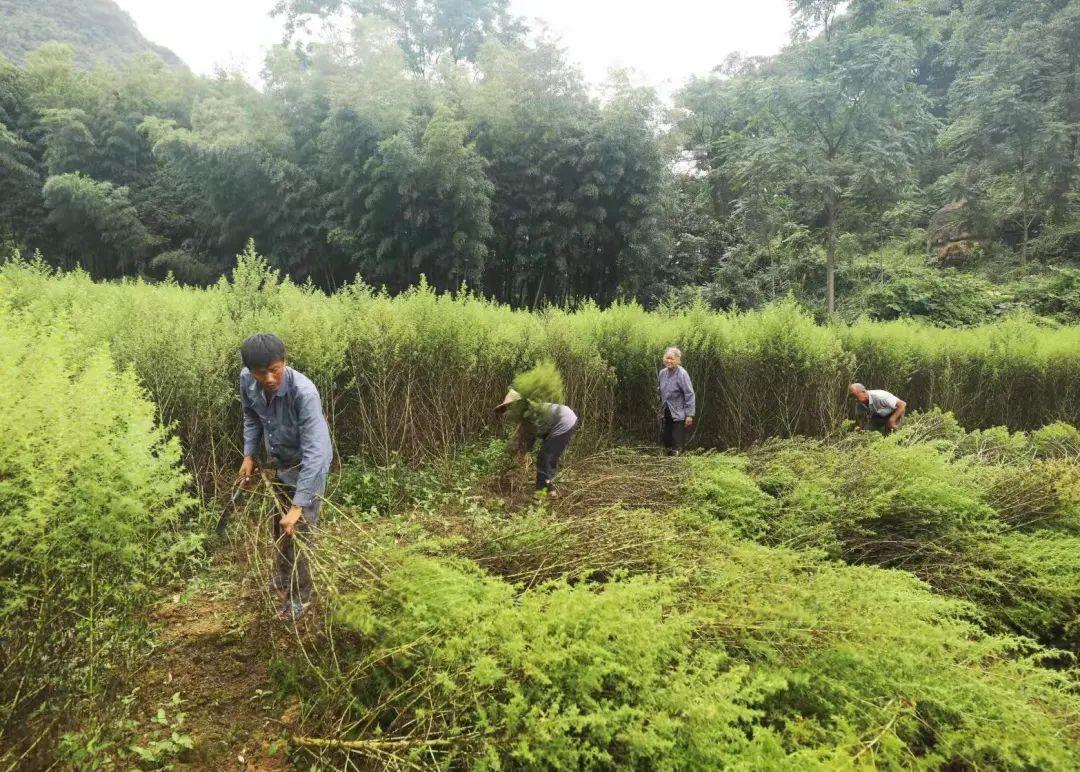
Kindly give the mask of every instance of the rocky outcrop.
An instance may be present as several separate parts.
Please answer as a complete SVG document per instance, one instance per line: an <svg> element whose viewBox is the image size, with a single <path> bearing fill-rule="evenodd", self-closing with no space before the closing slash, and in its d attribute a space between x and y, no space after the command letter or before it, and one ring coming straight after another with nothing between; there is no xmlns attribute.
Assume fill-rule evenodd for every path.
<svg viewBox="0 0 1080 772"><path fill-rule="evenodd" d="M961 200L949 203L937 210L931 218L927 233L927 245L929 254L941 265L956 266L966 264L989 239L986 234L978 233L979 229L974 226L970 208L966 201Z"/></svg>

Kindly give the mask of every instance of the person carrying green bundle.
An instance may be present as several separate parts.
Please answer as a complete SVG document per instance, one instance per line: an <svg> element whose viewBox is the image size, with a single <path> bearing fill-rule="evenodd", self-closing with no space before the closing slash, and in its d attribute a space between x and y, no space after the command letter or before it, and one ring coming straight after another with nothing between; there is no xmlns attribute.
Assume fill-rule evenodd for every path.
<svg viewBox="0 0 1080 772"><path fill-rule="evenodd" d="M578 426L578 418L572 409L562 403L564 390L561 376L552 363L542 363L528 372L518 376L502 401L495 409L496 416L509 415L517 424L518 451L523 454L530 452L538 437L541 442L536 458L536 491L546 491L550 498L558 498L559 494L552 484L559 461L566 450Z"/></svg>

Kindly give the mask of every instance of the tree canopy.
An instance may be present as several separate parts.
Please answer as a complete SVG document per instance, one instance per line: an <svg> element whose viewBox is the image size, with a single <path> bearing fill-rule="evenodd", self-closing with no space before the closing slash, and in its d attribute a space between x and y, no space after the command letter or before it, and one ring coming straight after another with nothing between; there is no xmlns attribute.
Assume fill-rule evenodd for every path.
<svg viewBox="0 0 1080 772"><path fill-rule="evenodd" d="M996 272L1003 265L1068 267L1080 250L1080 0L1031 2L928 0L793 1L793 38L775 57L729 58L708 75L690 79L668 104L623 72L591 87L555 43L512 16L507 0L282 0L276 9L294 33L320 16L348 22L324 37L299 36L269 52L261 90L230 73L199 78L145 54L83 70L72 48L49 43L0 70L0 253L40 251L48 262L83 266L102 278L135 274L205 283L228 271L250 238L288 274L330 289L357 278L396 291L425 278L436 289L469 288L518 306L632 299L648 304L703 298L716 307L749 307L789 294L824 312L859 313L858 298L882 297L876 286L960 257L989 257ZM868 256L903 252L904 263L867 263Z"/></svg>

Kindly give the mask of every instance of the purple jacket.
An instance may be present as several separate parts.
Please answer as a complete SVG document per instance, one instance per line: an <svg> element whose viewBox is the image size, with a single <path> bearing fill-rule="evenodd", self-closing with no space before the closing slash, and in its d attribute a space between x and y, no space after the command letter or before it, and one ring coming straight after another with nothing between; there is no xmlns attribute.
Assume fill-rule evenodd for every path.
<svg viewBox="0 0 1080 772"><path fill-rule="evenodd" d="M695 394L690 378L687 372L682 366L678 366L673 372L666 367L661 369L658 376L661 411L667 407L674 421L683 421L687 417L694 417L696 413Z"/></svg>

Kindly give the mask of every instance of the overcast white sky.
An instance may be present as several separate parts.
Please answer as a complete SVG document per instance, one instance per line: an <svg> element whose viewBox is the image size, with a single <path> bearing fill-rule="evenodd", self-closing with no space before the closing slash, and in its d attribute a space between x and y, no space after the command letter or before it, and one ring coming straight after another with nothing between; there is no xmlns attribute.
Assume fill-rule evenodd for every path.
<svg viewBox="0 0 1080 772"><path fill-rule="evenodd" d="M512 0L512 11L531 21L542 18L592 82L602 81L611 67L633 67L647 81L667 93L682 84L690 74L707 72L735 50L750 55L776 53L786 41L790 24L786 0L667 0L663 2L635 2L631 0ZM253 79L258 75L266 48L281 39L281 20L268 16L273 0L115 0L132 16L144 36L175 51L194 71L209 75L217 65L241 69Z"/></svg>

